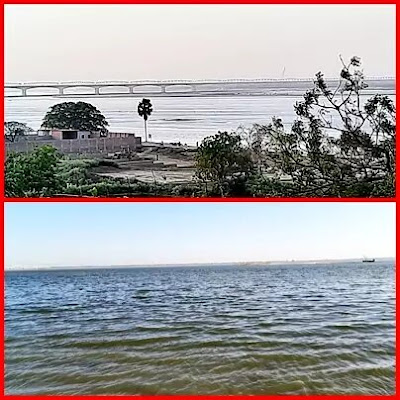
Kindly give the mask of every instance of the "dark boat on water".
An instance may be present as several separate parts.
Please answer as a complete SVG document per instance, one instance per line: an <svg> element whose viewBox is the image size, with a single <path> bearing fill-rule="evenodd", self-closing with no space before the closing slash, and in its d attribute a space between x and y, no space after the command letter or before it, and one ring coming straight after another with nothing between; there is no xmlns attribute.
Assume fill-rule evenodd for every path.
<svg viewBox="0 0 400 400"><path fill-rule="evenodd" d="M369 263L375 262L375 259L373 258L364 258L362 261L362 262Z"/></svg>

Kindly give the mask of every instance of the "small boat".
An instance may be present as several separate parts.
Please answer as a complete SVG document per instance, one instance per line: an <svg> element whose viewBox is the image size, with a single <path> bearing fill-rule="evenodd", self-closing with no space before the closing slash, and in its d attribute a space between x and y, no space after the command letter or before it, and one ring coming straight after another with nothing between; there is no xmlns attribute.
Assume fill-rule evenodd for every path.
<svg viewBox="0 0 400 400"><path fill-rule="evenodd" d="M362 261L362 262L369 263L375 262L375 259L373 258L364 258Z"/></svg>

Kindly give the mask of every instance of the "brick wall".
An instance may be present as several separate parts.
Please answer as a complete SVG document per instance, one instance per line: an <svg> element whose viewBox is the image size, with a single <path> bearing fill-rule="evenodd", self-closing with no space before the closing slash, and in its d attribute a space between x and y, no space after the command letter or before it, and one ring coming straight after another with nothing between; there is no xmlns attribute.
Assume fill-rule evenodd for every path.
<svg viewBox="0 0 400 400"><path fill-rule="evenodd" d="M26 140L13 143L6 142L5 147L5 152L27 152L39 147L46 145L50 145L58 149L61 153L68 154L104 154L122 151L125 150L134 151L141 147L141 138L130 135L130 137L102 138L59 140L38 140L32 141Z"/></svg>

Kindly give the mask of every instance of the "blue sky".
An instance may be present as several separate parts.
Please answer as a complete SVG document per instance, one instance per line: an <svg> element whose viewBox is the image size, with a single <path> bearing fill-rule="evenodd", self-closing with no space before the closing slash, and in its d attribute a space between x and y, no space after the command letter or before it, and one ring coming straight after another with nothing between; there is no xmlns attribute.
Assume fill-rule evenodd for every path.
<svg viewBox="0 0 400 400"><path fill-rule="evenodd" d="M223 262L324 259L374 257L395 257L395 205L391 203L29 203L6 203L5 240L6 268L72 266L93 266Z"/></svg>

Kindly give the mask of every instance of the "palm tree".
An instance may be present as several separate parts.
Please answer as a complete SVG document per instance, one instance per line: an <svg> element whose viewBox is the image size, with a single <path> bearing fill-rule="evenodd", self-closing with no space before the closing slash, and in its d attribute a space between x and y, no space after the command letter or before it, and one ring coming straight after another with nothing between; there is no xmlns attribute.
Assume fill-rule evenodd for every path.
<svg viewBox="0 0 400 400"><path fill-rule="evenodd" d="M138 106L138 115L144 118L145 136L145 142L147 142L147 120L148 118L151 114L153 110L152 105L149 99L142 99Z"/></svg>

